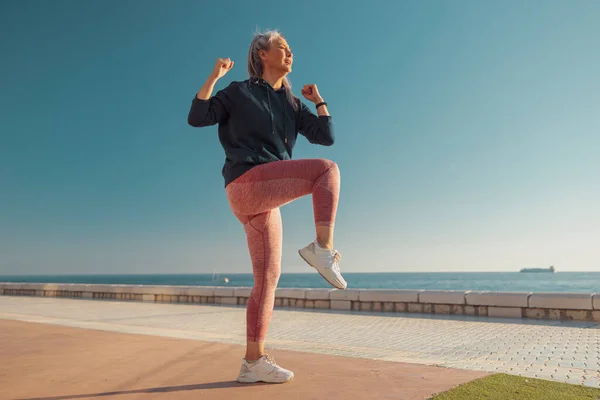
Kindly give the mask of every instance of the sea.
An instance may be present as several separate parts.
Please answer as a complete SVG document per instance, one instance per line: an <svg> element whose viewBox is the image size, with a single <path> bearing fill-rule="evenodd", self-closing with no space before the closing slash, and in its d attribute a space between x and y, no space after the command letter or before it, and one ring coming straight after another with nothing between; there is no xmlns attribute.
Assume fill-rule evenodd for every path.
<svg viewBox="0 0 600 400"><path fill-rule="evenodd" d="M497 291L524 292L567 292L600 293L600 272L566 272L544 273L494 272L467 272L419 273L399 272L397 273L343 273L349 288L370 289L407 289ZM80 283L87 284L173 285L198 286L252 287L253 283L252 274L220 274L142 274L130 275L126 274L114 275L54 275L0 276L0 282ZM278 287L293 288L326 288L330 286L316 273L308 273L298 274L290 273L281 275Z"/></svg>

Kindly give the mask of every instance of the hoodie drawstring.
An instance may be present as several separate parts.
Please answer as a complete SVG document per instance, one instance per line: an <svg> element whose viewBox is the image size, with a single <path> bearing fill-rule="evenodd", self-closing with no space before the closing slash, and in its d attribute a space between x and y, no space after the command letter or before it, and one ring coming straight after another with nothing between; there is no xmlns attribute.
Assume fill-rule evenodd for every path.
<svg viewBox="0 0 600 400"><path fill-rule="evenodd" d="M274 125L274 118L273 114L271 101L270 96L270 90L272 89L264 80L260 78L256 78L255 83L264 85L267 92L268 106L270 115L271 127L272 135L275 136ZM284 141L287 146L287 137L287 106L288 105L284 104ZM284 87L284 90L288 90L288 89Z"/></svg>
<svg viewBox="0 0 600 400"><path fill-rule="evenodd" d="M272 109L270 97L270 91L268 87L265 89L267 90L267 94L269 109L271 124L272 135L275 135L274 128L273 112Z"/></svg>

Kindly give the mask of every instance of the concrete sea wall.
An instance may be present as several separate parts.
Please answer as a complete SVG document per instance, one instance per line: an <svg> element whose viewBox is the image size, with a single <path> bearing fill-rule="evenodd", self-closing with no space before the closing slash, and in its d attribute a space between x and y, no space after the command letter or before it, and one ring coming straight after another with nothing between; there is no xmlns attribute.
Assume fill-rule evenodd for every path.
<svg viewBox="0 0 600 400"><path fill-rule="evenodd" d="M461 291L353 289L344 290L325 289L278 288L276 292L275 307L283 307L381 312L399 312L437 314L562 320L596 321L600 322L600 294L584 293L538 293ZM186 286L135 285L65 284L24 283L0 283L0 295L17 296L35 296L153 302L162 303L191 303L237 305L247 304L251 289L246 287L208 287Z"/></svg>

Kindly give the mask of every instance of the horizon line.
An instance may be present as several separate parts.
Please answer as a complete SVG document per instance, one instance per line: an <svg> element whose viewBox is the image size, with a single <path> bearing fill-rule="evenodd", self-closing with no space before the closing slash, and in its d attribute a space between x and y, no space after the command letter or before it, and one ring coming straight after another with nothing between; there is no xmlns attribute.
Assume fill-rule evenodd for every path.
<svg viewBox="0 0 600 400"><path fill-rule="evenodd" d="M38 274L34 273L18 274L0 274L0 277L29 277L72 276L137 276L150 275L161 276L184 275L213 275L213 272L183 272L163 273L143 272L121 273L91 273L48 273ZM497 270L489 271L458 270L454 271L367 271L345 272L345 274L401 274L405 273L440 274L465 273L522 273L518 270ZM573 271L555 271L554 274L559 273L575 273L600 272L600 270L575 270ZM217 275L252 275L252 272L218 272ZM281 275L312 275L312 272L282 272ZM539 273L544 274L544 272L533 272L533 274ZM526 273L531 275L531 272Z"/></svg>

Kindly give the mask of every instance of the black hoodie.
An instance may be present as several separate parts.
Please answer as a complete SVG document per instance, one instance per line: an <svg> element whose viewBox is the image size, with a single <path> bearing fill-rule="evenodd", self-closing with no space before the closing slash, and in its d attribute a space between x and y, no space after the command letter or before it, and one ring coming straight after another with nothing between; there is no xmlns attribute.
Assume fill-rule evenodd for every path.
<svg viewBox="0 0 600 400"><path fill-rule="evenodd" d="M196 128L218 124L219 139L225 151L226 158L222 173L225 180L225 186L256 165L281 160L290 160L298 132L306 137L311 143L329 146L334 143L334 135L330 116L316 116L301 100L295 97L296 111L287 99L285 87L275 90L263 79L252 79L240 82L233 82L208 100L202 100L194 97L188 117L188 123Z"/></svg>

